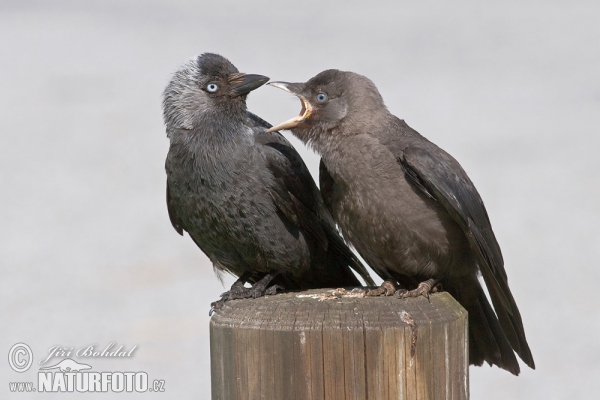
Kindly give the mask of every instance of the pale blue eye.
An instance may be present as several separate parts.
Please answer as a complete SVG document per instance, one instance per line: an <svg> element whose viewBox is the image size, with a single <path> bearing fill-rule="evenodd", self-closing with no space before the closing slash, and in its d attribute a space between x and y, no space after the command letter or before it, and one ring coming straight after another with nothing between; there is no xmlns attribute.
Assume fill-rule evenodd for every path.
<svg viewBox="0 0 600 400"><path fill-rule="evenodd" d="M206 85L207 92L208 91L212 93L216 92L218 89L218 85L213 83Z"/></svg>
<svg viewBox="0 0 600 400"><path fill-rule="evenodd" d="M327 99L327 95L324 93L318 93L316 97L317 102L322 103L324 103Z"/></svg>

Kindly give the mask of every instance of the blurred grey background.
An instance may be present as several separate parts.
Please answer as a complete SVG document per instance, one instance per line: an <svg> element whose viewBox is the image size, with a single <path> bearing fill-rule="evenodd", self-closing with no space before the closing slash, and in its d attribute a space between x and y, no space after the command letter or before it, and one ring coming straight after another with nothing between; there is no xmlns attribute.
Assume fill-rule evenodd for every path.
<svg viewBox="0 0 600 400"><path fill-rule="evenodd" d="M35 380L40 359L55 345L78 348L95 343L100 349L111 342L138 347L132 359L89 359L95 370L146 371L151 378L167 381L164 394L92 394L89 399L125 398L198 399L210 398L208 306L224 290L207 259L188 237L181 238L171 227L166 210L164 160L168 147L161 115L161 94L172 73L188 58L209 50L227 56L241 71L264 74L275 80L304 81L327 67L351 70L369 76L378 86L390 110L460 160L482 194L503 251L511 286L522 315L538 370L525 368L518 379L497 368L470 368L472 399L592 399L600 389L600 330L598 282L600 278L600 178L600 4L596 1L430 2L302 1L287 4L273 1L24 1L0 0L0 252L0 399L59 398L65 394L9 394L7 382ZM274 124L299 113L299 101L274 88L264 87L250 95L249 108ZM11 345L25 341L34 351L34 367L22 375L11 370L5 360ZM294 142L315 173L318 157Z"/></svg>

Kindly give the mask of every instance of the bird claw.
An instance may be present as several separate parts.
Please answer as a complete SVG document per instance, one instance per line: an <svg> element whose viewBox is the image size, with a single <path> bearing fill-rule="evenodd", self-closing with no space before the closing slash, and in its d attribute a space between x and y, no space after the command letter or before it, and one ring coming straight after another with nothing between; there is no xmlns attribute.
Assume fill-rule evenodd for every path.
<svg viewBox="0 0 600 400"><path fill-rule="evenodd" d="M397 292L397 288L396 283L390 280L385 280L379 287L375 289L370 289L366 291L365 296L371 297L376 296L382 296L380 295L390 296Z"/></svg>
<svg viewBox="0 0 600 400"><path fill-rule="evenodd" d="M251 294L252 295L247 297L251 297L254 299L258 298L263 296L266 292L267 291L262 288L254 288L254 287L250 290Z"/></svg>
<svg viewBox="0 0 600 400"><path fill-rule="evenodd" d="M209 317L211 317L214 313L216 310L221 309L225 302L224 298L219 300L211 303L211 307L209 311Z"/></svg>
<svg viewBox="0 0 600 400"><path fill-rule="evenodd" d="M278 290L282 291L285 290L283 286L277 285L273 285L265 290L264 295L270 295L268 296L276 295Z"/></svg>
<svg viewBox="0 0 600 400"><path fill-rule="evenodd" d="M230 290L221 294L221 299L212 303L211 304L211 308L209 312L210 317L214 312L222 307L226 301L233 300L251 298L255 299L267 295L275 295L278 290L285 290L281 285L274 285L267 288L268 283L269 284L276 274L270 273L249 288L244 286L245 279L243 277L239 279L232 285Z"/></svg>
<svg viewBox="0 0 600 400"><path fill-rule="evenodd" d="M221 294L221 299L213 303L223 302L231 300L261 297L264 291L260 288L254 286L249 288L244 287L241 289L232 290L225 292Z"/></svg>
<svg viewBox="0 0 600 400"><path fill-rule="evenodd" d="M434 290L439 282L435 279L429 279L419 283L416 289L411 290L401 289L397 290L394 294L394 297L404 299L411 297L415 297L424 296L430 302L429 294L438 290Z"/></svg>
<svg viewBox="0 0 600 400"><path fill-rule="evenodd" d="M232 293L240 293L248 289L244 286L244 282L240 280L238 280L231 286L230 290L225 292L220 295L221 297L230 295Z"/></svg>

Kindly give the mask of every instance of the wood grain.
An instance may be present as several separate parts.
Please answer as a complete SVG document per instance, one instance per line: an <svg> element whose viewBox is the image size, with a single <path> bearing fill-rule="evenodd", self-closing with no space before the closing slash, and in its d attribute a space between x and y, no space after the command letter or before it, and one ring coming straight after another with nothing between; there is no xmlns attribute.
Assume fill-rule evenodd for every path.
<svg viewBox="0 0 600 400"><path fill-rule="evenodd" d="M272 400L338 400L437 399L468 399L468 370L467 313L448 293L437 293L430 296L430 301L424 298L405 299L401 300L390 297L367 298L330 296L332 290L313 290L305 292L289 293L256 299L230 301L214 314L210 324L212 399L225 400L259 399Z"/></svg>

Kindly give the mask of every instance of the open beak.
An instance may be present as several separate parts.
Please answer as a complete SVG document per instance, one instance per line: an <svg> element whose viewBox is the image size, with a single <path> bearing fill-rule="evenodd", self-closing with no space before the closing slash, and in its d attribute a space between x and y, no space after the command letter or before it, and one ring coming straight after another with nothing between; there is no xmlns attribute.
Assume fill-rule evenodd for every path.
<svg viewBox="0 0 600 400"><path fill-rule="evenodd" d="M312 107L307 99L296 91L295 88L298 84L291 83L285 82L270 82L269 85L279 88L287 92L291 93L295 95L300 99L302 104L302 108L299 115L275 126L265 131L269 133L286 129L290 130L296 127L301 124L304 120L310 116L312 111Z"/></svg>
<svg viewBox="0 0 600 400"><path fill-rule="evenodd" d="M230 89L229 93L235 97L239 96L244 95L258 88L268 82L269 78L265 76L253 74L235 73L227 80L230 85Z"/></svg>

